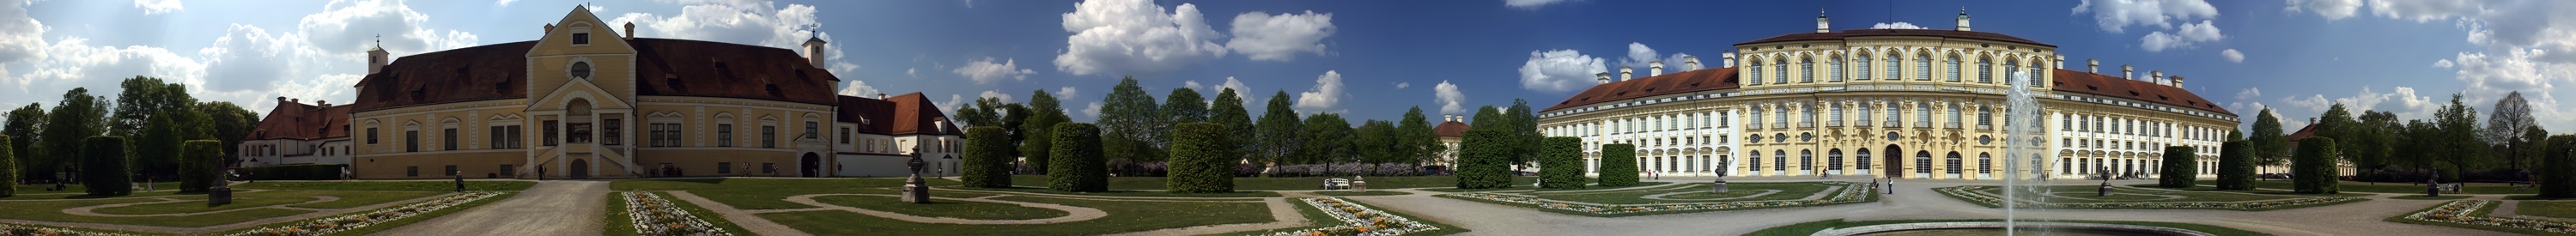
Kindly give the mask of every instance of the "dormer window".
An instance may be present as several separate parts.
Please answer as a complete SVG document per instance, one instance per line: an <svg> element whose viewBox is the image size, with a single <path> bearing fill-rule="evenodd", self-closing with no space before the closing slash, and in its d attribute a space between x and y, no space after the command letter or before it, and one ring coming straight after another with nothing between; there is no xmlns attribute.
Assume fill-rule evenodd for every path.
<svg viewBox="0 0 2576 236"><path fill-rule="evenodd" d="M577 78L587 79L592 77L592 69L589 63L585 62L576 62L571 66L570 71L571 75Z"/></svg>
<svg viewBox="0 0 2576 236"><path fill-rule="evenodd" d="M585 45L590 44L590 33L572 33L572 43L576 45Z"/></svg>

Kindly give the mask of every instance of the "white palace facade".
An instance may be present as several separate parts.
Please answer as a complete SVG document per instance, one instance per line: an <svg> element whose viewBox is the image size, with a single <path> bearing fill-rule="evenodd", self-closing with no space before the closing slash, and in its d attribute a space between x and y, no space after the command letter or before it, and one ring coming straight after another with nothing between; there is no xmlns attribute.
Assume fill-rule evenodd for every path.
<svg viewBox="0 0 2576 236"><path fill-rule="evenodd" d="M1581 137L1584 141L1586 175L1598 175L1603 144L1633 144L1642 170L1668 176L1789 176L1846 175L1916 179L1998 179L2005 175L2005 139L2005 125L2031 125L2045 132L2030 164L2054 178L2083 178L2105 174L2153 176L2167 146L2197 147L2197 173L2211 177L2225 133L2240 124L2237 115L2182 88L2184 78L2151 71L2141 75L2123 64L2114 75L2100 73L2098 60L2085 60L2082 70L2068 70L2055 46L1998 33L1971 31L1968 14L1961 13L1955 29L1862 29L1833 31L1821 15L1814 32L1793 33L1735 44L1716 68L1703 68L1696 57L1686 58L1674 72L1666 73L1663 62L1654 62L1641 74L1628 67L1597 75L1599 84L1539 112L1541 131L1550 136ZM2042 106L2036 121L2004 121L2006 92L2026 89ZM2008 81L2015 74L2033 75L2036 87L2012 87Z"/></svg>

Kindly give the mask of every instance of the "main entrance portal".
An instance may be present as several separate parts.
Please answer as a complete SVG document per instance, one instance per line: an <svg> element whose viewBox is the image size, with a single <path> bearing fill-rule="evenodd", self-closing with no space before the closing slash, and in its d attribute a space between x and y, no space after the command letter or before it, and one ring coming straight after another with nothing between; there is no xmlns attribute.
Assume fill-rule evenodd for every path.
<svg viewBox="0 0 2576 236"><path fill-rule="evenodd" d="M1877 164L1883 165L1884 176L1888 178L1899 178L1904 173L1901 167L1903 162L1902 155L1896 155L1904 152L1896 145L1891 144L1884 148L1884 153L1889 153L1885 157L1883 161Z"/></svg>

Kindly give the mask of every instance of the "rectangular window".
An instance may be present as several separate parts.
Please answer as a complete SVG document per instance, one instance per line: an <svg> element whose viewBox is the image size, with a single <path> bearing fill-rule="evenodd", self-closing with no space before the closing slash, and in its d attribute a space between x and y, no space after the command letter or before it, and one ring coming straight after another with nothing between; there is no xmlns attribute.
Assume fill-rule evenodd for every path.
<svg viewBox="0 0 2576 236"><path fill-rule="evenodd" d="M717 173L722 174L728 174L733 173L732 163L728 162L719 162L717 166Z"/></svg>
<svg viewBox="0 0 2576 236"><path fill-rule="evenodd" d="M508 138L507 144L509 148L517 149L518 148L524 148L524 142L523 127L518 125L514 125L510 126L506 126L507 140Z"/></svg>
<svg viewBox="0 0 2576 236"><path fill-rule="evenodd" d="M733 147L733 138L734 138L732 126L731 124L717 124L718 130L717 128L718 147Z"/></svg>
<svg viewBox="0 0 2576 236"><path fill-rule="evenodd" d="M368 128L366 130L367 144L378 144L378 132L377 128Z"/></svg>
<svg viewBox="0 0 2576 236"><path fill-rule="evenodd" d="M559 130L559 125L558 121L542 121L543 143L544 146L555 146L558 144Z"/></svg>
<svg viewBox="0 0 2576 236"><path fill-rule="evenodd" d="M499 167L499 173L504 174L510 174L515 175L515 171L514 166L507 164L500 164Z"/></svg>
<svg viewBox="0 0 2576 236"><path fill-rule="evenodd" d="M502 149L507 148L505 135L507 134L505 126L493 126L489 128L492 130L488 133L490 137L489 140L490 144L486 149Z"/></svg>
<svg viewBox="0 0 2576 236"><path fill-rule="evenodd" d="M403 138L406 139L406 152L418 152L419 146L419 139L417 131L406 131L406 137Z"/></svg>
<svg viewBox="0 0 2576 236"><path fill-rule="evenodd" d="M800 138L820 138L819 134L817 122L809 122L804 122L804 130L805 132L801 134Z"/></svg>
<svg viewBox="0 0 2576 236"><path fill-rule="evenodd" d="M621 145L624 138L622 135L622 122L618 119L606 119L603 140L604 145Z"/></svg>
<svg viewBox="0 0 2576 236"><path fill-rule="evenodd" d="M776 168L775 167L775 163L762 163L761 168L761 172L759 173L766 174L771 174L775 173Z"/></svg>
<svg viewBox="0 0 2576 236"><path fill-rule="evenodd" d="M762 148L775 148L775 126L762 126L761 135Z"/></svg>
<svg viewBox="0 0 2576 236"><path fill-rule="evenodd" d="M458 129L452 128L443 129L443 147L442 151L458 150Z"/></svg>
<svg viewBox="0 0 2576 236"><path fill-rule="evenodd" d="M572 43L578 45L584 45L590 43L590 33L572 33Z"/></svg>
<svg viewBox="0 0 2576 236"><path fill-rule="evenodd" d="M406 177L414 177L419 176L419 168L416 166L406 166Z"/></svg>
<svg viewBox="0 0 2576 236"><path fill-rule="evenodd" d="M850 137L851 133L851 129L847 128L840 128L839 142L843 144L851 144Z"/></svg>
<svg viewBox="0 0 2576 236"><path fill-rule="evenodd" d="M446 176L455 176L460 174L456 165L446 165L442 173Z"/></svg>

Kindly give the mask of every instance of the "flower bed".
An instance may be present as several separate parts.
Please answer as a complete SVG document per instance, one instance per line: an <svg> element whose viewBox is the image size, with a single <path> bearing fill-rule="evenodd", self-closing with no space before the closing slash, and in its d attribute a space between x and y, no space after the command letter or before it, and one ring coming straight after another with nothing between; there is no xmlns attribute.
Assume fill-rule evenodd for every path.
<svg viewBox="0 0 2576 236"><path fill-rule="evenodd" d="M733 235L703 219L693 215L666 199L648 192L633 191L621 193L626 199L626 208L630 212L629 217L639 235Z"/></svg>
<svg viewBox="0 0 2576 236"><path fill-rule="evenodd" d="M28 225L4 224L0 224L0 235L41 235L64 236L123 236L132 234L111 233L88 231L75 229Z"/></svg>
<svg viewBox="0 0 2576 236"><path fill-rule="evenodd" d="M1611 215L1637 213L1658 213L1746 209L1761 208L1828 205L1871 201L1871 190L1864 186L1849 182L1821 182L1816 184L1843 186L1834 193L1822 199L1808 200L1791 200L1679 203L1637 204L1605 204L1544 199L1530 196L1513 194L1477 193L1443 194L1439 196L1479 200L1530 207L1578 212L1599 215Z"/></svg>
<svg viewBox="0 0 2576 236"><path fill-rule="evenodd" d="M1341 226L1266 234L1273 236L1352 236L1359 235L1374 236L1401 235L1410 233L1436 231L1441 228L1396 215L1391 214L1359 204L1332 197L1317 197L1313 198L1298 198L1311 206L1314 206L1333 218L1343 222Z"/></svg>
<svg viewBox="0 0 2576 236"><path fill-rule="evenodd" d="M2020 207L2079 209L2218 209L2256 211L2288 206L2340 203L2363 200L2358 198L2342 197L2306 197L2289 199L2242 202L2140 202L2128 203L2124 202L2102 203L2060 203L2019 200L2011 201ZM1959 186L1955 187L1936 188L1935 190L1945 195L1991 207L2000 207L2003 200L1990 194L1977 192L1994 186Z"/></svg>
<svg viewBox="0 0 2576 236"><path fill-rule="evenodd" d="M2478 211L2498 201L2490 200L2459 200L2449 202L2421 211L2403 216L2404 220L2409 220L2517 229L2532 230L2562 234L2576 234L2576 223L2520 218L2482 216Z"/></svg>
<svg viewBox="0 0 2576 236"><path fill-rule="evenodd" d="M405 205L375 210L364 214L345 215L306 221L300 224L253 229L230 235L268 235L287 236L320 235L360 228L379 223L398 220L486 198L501 194L496 192L471 192Z"/></svg>

